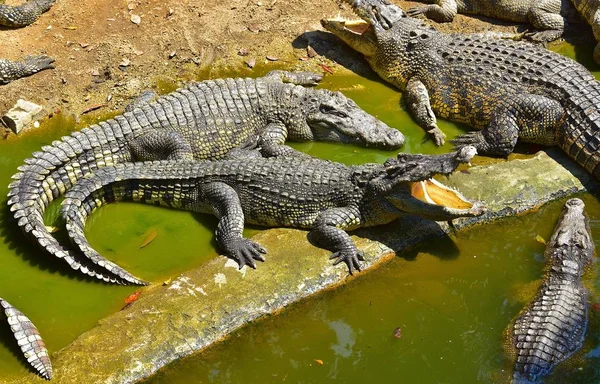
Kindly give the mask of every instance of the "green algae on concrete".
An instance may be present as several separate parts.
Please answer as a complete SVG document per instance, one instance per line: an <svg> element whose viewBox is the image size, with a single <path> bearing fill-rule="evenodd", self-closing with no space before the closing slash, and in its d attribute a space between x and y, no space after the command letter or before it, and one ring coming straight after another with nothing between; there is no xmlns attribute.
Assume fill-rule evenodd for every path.
<svg viewBox="0 0 600 384"><path fill-rule="evenodd" d="M269 250L266 262L259 264L257 270L243 269L238 271L235 262L219 257L170 281L144 289L141 298L130 307L101 320L96 327L85 333L71 344L52 355L57 383L99 382L108 383L131 383L148 376L166 364L200 350L221 339L245 324L278 311L290 304L319 291L350 280L344 268L332 266L328 257L329 252L310 245L306 238L306 232L292 229L272 229L261 233L253 238ZM570 162L561 154L552 152L550 157L542 151L533 158L470 168L449 177L448 183L458 187L468 195L488 202L489 212L480 220L464 219L455 223L456 228L463 228L476 223L525 212L553 199L579 192L597 189L598 184L581 169L573 165L569 171L562 166ZM369 269L396 252L400 252L429 237L442 235L450 229L448 224L431 222L413 217L406 217L390 225L357 231L353 239L366 254L365 269ZM14 382L28 382L33 380L29 377ZM494 188L480 188L487 185Z"/></svg>

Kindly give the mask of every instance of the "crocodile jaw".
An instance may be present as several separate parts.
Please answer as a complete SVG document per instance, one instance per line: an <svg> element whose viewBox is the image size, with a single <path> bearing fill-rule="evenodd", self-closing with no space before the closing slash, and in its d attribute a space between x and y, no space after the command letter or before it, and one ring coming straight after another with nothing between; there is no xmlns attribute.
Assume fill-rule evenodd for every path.
<svg viewBox="0 0 600 384"><path fill-rule="evenodd" d="M408 183L408 191L404 185L404 191L394 191L386 198L401 211L429 219L439 221L443 221L452 220L461 217L468 217L479 216L485 213L486 207L480 202L474 202L468 199L457 190L447 186L434 179Z"/></svg>
<svg viewBox="0 0 600 384"><path fill-rule="evenodd" d="M325 19L321 20L321 24L325 29L334 34L352 48L366 56L373 56L377 50L377 39L371 24L363 20L349 20L339 17L329 19Z"/></svg>

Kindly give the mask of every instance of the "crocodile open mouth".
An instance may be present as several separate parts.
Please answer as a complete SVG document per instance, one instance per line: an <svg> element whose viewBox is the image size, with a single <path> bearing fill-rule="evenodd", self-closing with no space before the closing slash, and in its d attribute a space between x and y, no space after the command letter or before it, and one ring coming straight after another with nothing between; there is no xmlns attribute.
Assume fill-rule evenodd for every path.
<svg viewBox="0 0 600 384"><path fill-rule="evenodd" d="M411 195L416 198L426 203L459 210L469 210L474 207L474 203L469 201L458 191L445 185L434 179L430 179L423 181L413 182L411 186Z"/></svg>
<svg viewBox="0 0 600 384"><path fill-rule="evenodd" d="M340 16L336 16L338 17L324 20L328 23L335 24L339 27L341 27L345 30L354 34L358 35L362 35L366 32L371 28L371 24L363 20L359 19L349 20L351 19L346 19Z"/></svg>

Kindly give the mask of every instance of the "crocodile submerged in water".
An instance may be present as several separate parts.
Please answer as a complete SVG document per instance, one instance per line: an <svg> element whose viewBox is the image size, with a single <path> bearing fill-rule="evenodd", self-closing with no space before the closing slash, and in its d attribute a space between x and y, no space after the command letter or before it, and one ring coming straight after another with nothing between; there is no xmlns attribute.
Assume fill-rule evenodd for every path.
<svg viewBox="0 0 600 384"><path fill-rule="evenodd" d="M222 159L230 150L250 142L258 142L264 157L295 153L290 147L282 145L285 141L323 141L344 142L386 149L399 148L405 142L402 134L360 109L355 103L338 92L307 88L295 84L316 84L323 76L311 73L274 71L261 79L221 79L193 83L122 115L66 136L37 152L21 166L9 188L9 207L26 236L51 254L64 260L74 269L106 281L142 283L111 263L90 265L77 255L58 243L44 225L43 214L47 206L55 199L66 192L77 180L101 167L131 161L171 159Z"/></svg>
<svg viewBox="0 0 600 384"><path fill-rule="evenodd" d="M0 26L3 26L15 28L24 27L34 22L39 18L41 14L48 11L57 0L30 0L18 6L11 6L3 4L5 0L0 0Z"/></svg>
<svg viewBox="0 0 600 384"><path fill-rule="evenodd" d="M592 29L594 36L598 42L600 39L600 0L571 0L571 2L579 12L582 17L589 23ZM595 47L593 54L594 61L600 65L600 42Z"/></svg>
<svg viewBox="0 0 600 384"><path fill-rule="evenodd" d="M46 347L35 325L21 312L0 297L0 306L3 310L4 314L22 352L30 365L45 379L50 380L53 375L53 370Z"/></svg>
<svg viewBox="0 0 600 384"><path fill-rule="evenodd" d="M591 237L589 223L584 211L584 204L579 198L567 201L554 233L547 245L545 253L546 263L544 280L535 298L507 330L509 335L508 350L516 357L514 383L534 382L551 371L553 367L568 358L581 348L585 336L588 319L588 292L582 283L582 275L595 261L595 247Z"/></svg>
<svg viewBox="0 0 600 384"><path fill-rule="evenodd" d="M362 20L350 21L339 19L322 20L323 26L339 37L354 49L364 54L373 69L384 79L404 91L407 106L417 123L429 133L438 145L443 144L445 136L437 125L435 113L446 119L467 124L483 131L466 133L453 141L457 146L474 145L479 154L505 156L512 152L517 140L545 145L558 145L570 156L596 177L600 179L600 111L597 104L600 99L600 84L589 71L575 61L534 45L516 41L461 34L444 34L427 25L423 21L410 17L400 8L387 0L346 0Z"/></svg>
<svg viewBox="0 0 600 384"><path fill-rule="evenodd" d="M0 85L7 84L12 81L20 78L32 75L43 70L55 68L53 64L55 60L52 58L45 55L37 55L35 56L27 56L21 61L13 61L5 59L0 59Z"/></svg>
<svg viewBox="0 0 600 384"><path fill-rule="evenodd" d="M441 155L423 155L401 154L381 164L368 164L352 166L314 158L283 157L275 158L244 158L228 160L192 162L172 161L124 163L102 168L76 183L66 194L60 210L72 244L94 262L101 262L104 258L88 244L84 234L85 221L97 207L113 201L135 201L194 211L215 214L219 220L216 232L216 242L225 255L237 261L240 267L246 265L255 268L255 260L264 261L265 249L251 240L241 237L244 223L273 227L280 226L312 229L309 236L319 245L333 252L334 264L345 262L351 275L354 269L360 270L360 260L364 260L346 231L364 227L386 224L407 213L434 220L451 220L459 217L478 216L484 212L483 204L469 201L458 192L430 178L436 174L449 174L461 163L467 162L477 153L473 147L466 147L457 152Z"/></svg>
<svg viewBox="0 0 600 384"><path fill-rule="evenodd" d="M429 5L413 7L408 10L407 14L413 17L422 14L429 18L439 22L449 22L453 20L457 13L479 15L521 23L530 23L537 29L542 31L529 34L532 40L542 42L552 41L561 37L568 22L579 22L576 10L568 0L446 0L426 0L421 2L430 3Z"/></svg>

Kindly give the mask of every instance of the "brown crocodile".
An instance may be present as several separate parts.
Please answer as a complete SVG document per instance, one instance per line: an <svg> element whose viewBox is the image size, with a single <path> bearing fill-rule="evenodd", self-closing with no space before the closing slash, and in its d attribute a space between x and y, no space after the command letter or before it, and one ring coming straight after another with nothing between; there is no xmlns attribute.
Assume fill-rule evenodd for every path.
<svg viewBox="0 0 600 384"><path fill-rule="evenodd" d="M323 26L356 50L363 53L373 69L384 79L402 90L409 110L419 125L429 133L438 145L443 144L445 136L437 126L436 115L480 129L458 137L454 142L457 146L474 145L480 154L505 156L512 152L517 140L548 145L557 145L597 178L600 178L600 111L598 103L600 99L600 84L589 71L575 61L535 45L511 40L487 38L481 35L447 34L439 32L422 21L408 16L401 8L387 0L347 0L362 21L352 22L337 18L322 21Z"/></svg>

